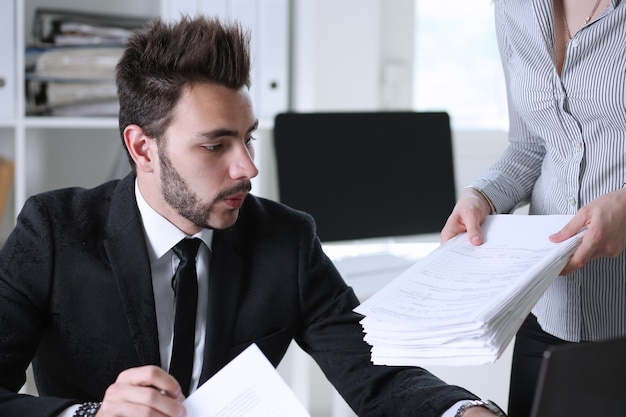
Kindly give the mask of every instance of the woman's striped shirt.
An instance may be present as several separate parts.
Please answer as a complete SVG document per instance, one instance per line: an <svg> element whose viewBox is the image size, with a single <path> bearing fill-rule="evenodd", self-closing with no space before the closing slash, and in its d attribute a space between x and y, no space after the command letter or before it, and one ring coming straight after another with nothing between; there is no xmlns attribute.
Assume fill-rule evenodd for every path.
<svg viewBox="0 0 626 417"><path fill-rule="evenodd" d="M581 207L599 196L622 188L626 182L626 2L614 1L568 42L561 76L556 68L554 21L552 0L494 0L495 20L501 57L507 84L509 112L509 146L484 176L471 184L489 196L498 213L506 213L530 202L529 214L574 214ZM617 258L597 258L581 269L565 277L558 277L533 310L544 330L562 339L573 341L590 340L594 341L626 335L626 250Z"/></svg>

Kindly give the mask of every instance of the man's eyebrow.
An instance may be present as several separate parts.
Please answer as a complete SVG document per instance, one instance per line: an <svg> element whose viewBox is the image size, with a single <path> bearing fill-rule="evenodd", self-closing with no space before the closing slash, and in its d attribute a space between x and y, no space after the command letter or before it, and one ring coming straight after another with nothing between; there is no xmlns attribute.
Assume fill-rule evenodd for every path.
<svg viewBox="0 0 626 417"><path fill-rule="evenodd" d="M257 119L248 130L246 133L250 133L258 129L259 123L258 119Z"/></svg>
<svg viewBox="0 0 626 417"><path fill-rule="evenodd" d="M239 132L237 131L225 128L219 128L217 129L201 133L197 135L206 139L216 139L222 137L235 137L239 136ZM248 134L258 129L259 122L260 121L256 120L245 133Z"/></svg>

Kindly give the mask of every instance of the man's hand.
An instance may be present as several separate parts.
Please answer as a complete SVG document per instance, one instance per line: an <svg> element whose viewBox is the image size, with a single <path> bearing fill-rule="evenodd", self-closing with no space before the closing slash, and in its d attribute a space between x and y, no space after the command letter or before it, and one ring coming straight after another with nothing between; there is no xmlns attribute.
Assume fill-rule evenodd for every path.
<svg viewBox="0 0 626 417"><path fill-rule="evenodd" d="M606 194L594 200L580 209L576 215L558 232L550 236L550 240L557 243L565 240L579 232L583 228L587 228L580 245L574 253L561 273L563 275L567 274L582 267L591 260L600 257L618 257L626 245L626 188Z"/></svg>
<svg viewBox="0 0 626 417"><path fill-rule="evenodd" d="M475 245L479 245L483 243L483 236L480 227L486 216L490 214L491 210L489 203L481 193L472 188L465 188L462 193L453 210L442 230L440 236L441 243L445 243L446 241L463 232L467 232L470 243Z"/></svg>
<svg viewBox="0 0 626 417"><path fill-rule="evenodd" d="M120 373L115 383L108 387L99 410L95 416L100 417L133 417L137 416L154 417L186 417L186 411L181 403L184 399L180 386L174 378L158 367L154 366L144 366L129 369Z"/></svg>

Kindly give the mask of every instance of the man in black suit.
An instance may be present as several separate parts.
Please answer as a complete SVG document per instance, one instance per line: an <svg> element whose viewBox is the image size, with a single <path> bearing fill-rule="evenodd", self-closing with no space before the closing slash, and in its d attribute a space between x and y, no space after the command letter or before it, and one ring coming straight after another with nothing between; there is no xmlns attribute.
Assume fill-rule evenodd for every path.
<svg viewBox="0 0 626 417"><path fill-rule="evenodd" d="M250 181L258 172L253 160L253 134L257 126L249 94L248 36L238 25L224 25L215 20L198 17L170 24L158 19L132 37L117 68L121 134L133 171L129 176L88 190L75 188L52 191L31 197L19 215L17 225L0 252L0 416L15 417L97 416L101 417L184 416L183 393L194 390L249 345L255 342L276 367L293 339L313 357L350 406L361 416L436 416L457 411L459 401L477 399L472 393L445 383L421 368L373 366L356 313L352 313L358 301L321 249L312 217L280 204L250 195ZM202 240L196 259L198 295L191 381L181 384L167 372L172 354L175 294L172 279L179 261L172 248L180 240L192 237ZM25 371L32 360L39 397L16 394L25 381ZM494 416L484 407L471 407L463 416Z"/></svg>

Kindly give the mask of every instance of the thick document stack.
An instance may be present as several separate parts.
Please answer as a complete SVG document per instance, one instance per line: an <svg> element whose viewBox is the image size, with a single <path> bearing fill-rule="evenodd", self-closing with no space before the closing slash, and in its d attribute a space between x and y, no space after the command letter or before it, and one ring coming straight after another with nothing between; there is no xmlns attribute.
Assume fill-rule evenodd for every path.
<svg viewBox="0 0 626 417"><path fill-rule="evenodd" d="M470 245L466 234L459 235L438 247L360 305L355 311L365 316L361 322L365 333L364 340L372 346L371 355L372 362L379 365L440 366L482 365L495 362L510 343L525 318L548 287L557 277L580 242L584 231L564 242L556 244L549 241L548 236L558 231L570 220L572 216L504 215L487 216L482 228L486 240L479 246Z"/></svg>
<svg viewBox="0 0 626 417"><path fill-rule="evenodd" d="M27 115L80 116L116 116L119 108L117 100L115 80L115 67L123 52L123 47L133 30L142 26L147 22L147 18L100 14L66 10L40 8L36 10L33 23L34 45L26 50L26 73Z"/></svg>

